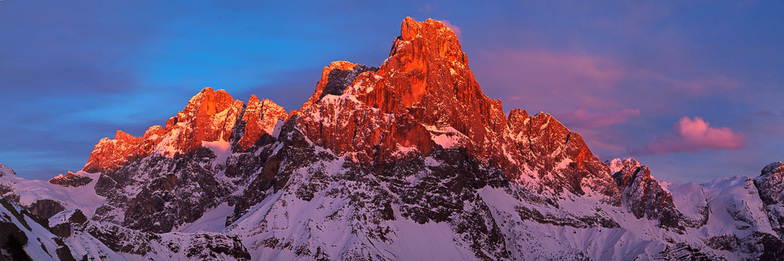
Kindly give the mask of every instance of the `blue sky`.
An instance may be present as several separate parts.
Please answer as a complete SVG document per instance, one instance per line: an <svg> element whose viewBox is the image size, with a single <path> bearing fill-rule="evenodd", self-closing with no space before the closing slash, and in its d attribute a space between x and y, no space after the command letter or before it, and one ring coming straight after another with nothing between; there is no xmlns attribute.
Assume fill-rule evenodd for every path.
<svg viewBox="0 0 784 261"><path fill-rule="evenodd" d="M323 67L336 59L377 66L384 61L404 17L444 19L456 29L477 80L488 97L502 100L506 111L516 108L550 113L572 130L582 134L591 148L603 160L633 156L650 167L657 179L675 182L703 182L727 175L757 175L765 164L784 159L784 30L784 3L773 1L688 1L620 1L593 5L579 1L502 1L487 3L468 1L333 2L263 3L251 1L0 1L0 160L25 178L48 178L67 171L81 169L99 138L112 137L118 128L138 136L150 125L162 124L184 107L188 99L206 86L227 90L234 98L246 101L251 94L274 100L289 110L297 108L312 94Z"/></svg>

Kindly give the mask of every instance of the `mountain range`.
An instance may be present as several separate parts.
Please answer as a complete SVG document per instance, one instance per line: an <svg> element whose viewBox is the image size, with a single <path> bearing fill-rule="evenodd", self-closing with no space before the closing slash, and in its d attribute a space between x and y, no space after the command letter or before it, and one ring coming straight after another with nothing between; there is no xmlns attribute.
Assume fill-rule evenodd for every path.
<svg viewBox="0 0 784 261"><path fill-rule="evenodd" d="M763 167L760 175L727 177L702 184L672 184L656 180L647 166L631 158L600 162L579 135L545 112L531 114L518 108L504 114L501 101L488 98L482 91L454 32L439 21L405 18L387 59L377 68L339 60L324 68L313 95L297 110L288 111L270 100L251 96L247 103L233 98L225 90L203 89L162 126L151 126L140 138L118 130L114 137L99 140L82 170L43 181L21 179L11 169L0 163L0 260L195 260L726 260L784 259L784 163L776 162Z"/></svg>

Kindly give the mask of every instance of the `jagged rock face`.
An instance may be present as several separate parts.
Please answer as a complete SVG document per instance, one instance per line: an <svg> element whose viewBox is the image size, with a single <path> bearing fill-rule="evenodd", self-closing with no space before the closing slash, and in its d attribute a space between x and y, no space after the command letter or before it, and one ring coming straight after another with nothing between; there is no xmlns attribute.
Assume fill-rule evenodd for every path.
<svg viewBox="0 0 784 261"><path fill-rule="evenodd" d="M262 203L263 214L258 212L249 213L231 226L234 232L245 231L246 241L252 250L262 253L261 259L266 259L263 253L294 251L297 257L308 259L343 260L366 259L390 260L396 258L395 254L385 250L385 245L405 241L407 230L400 230L395 224L443 224L449 229L443 233L454 233L456 243L471 251L467 254L490 260L509 258L504 237L485 202L478 195L476 190L489 186L501 187L509 185L499 170L487 168L467 155L464 149L440 150L427 157L413 157L405 160L373 167L337 156L308 142L302 133L292 124L287 124L281 132L282 147L268 158L273 166L266 165L262 173L273 172L256 176L242 198L250 201L246 206ZM344 246L328 239L328 237L351 238Z"/></svg>
<svg viewBox="0 0 784 261"><path fill-rule="evenodd" d="M777 232L780 238L784 238L784 163L778 161L770 164L763 168L760 175L754 179L754 183L758 190L773 230Z"/></svg>
<svg viewBox="0 0 784 261"><path fill-rule="evenodd" d="M562 124L548 114L540 113L534 116L529 116L525 110L514 109L510 112L509 121L509 132L504 135L505 140L497 151L498 163L511 180L518 180L522 174L515 174L521 171L539 179L542 186L553 189L557 193L564 190L583 196L585 188L608 197L605 202L616 205L620 204L617 186L613 181L608 167L593 155L579 134L570 131Z"/></svg>
<svg viewBox="0 0 784 261"><path fill-rule="evenodd" d="M191 99L183 111L179 112L177 116L169 119L166 124L165 132L170 133L158 148L160 150L164 149L165 155L171 155L177 152L188 153L192 152L201 147L203 141L228 141L232 130L235 124L240 117L244 105L240 100L235 100L224 90L213 91L211 88L205 88L198 94Z"/></svg>
<svg viewBox="0 0 784 261"><path fill-rule="evenodd" d="M317 102L326 95L329 91L324 92L326 88L333 70L346 72L353 71L355 64L347 61L333 61L330 65L323 68L321 79L317 84L316 88L312 97L310 97L306 103L300 108L299 112L303 112L312 105ZM357 75L353 78L346 79L344 78L335 79L334 75L332 79L337 80L335 83L329 84L331 89L340 89L340 93L353 82ZM354 75L347 73L338 73L342 75ZM341 87L339 83L345 83L349 83Z"/></svg>
<svg viewBox="0 0 784 261"><path fill-rule="evenodd" d="M146 156L146 152L140 150L139 145L139 139L118 129L114 139L105 138L101 139L94 149L83 170L89 172L103 172L109 170L116 169L130 160L139 156Z"/></svg>
<svg viewBox="0 0 784 261"><path fill-rule="evenodd" d="M257 168L255 164L264 164L255 156L255 150L270 141L276 125L288 116L284 109L270 100L260 100L253 94L246 107L241 101L232 99L224 90L214 91L210 88L206 88L191 99L185 109L169 120L164 128L152 126L143 137L137 138L119 131L116 140L102 139L85 167L85 171L98 171L102 173L95 187L97 194L108 198L107 202L98 209L93 219L113 222L130 228L161 233L170 231L179 225L197 220L207 210L223 202L236 201L228 196L239 187L247 184ZM54 178L53 182L65 182L67 178ZM215 177L221 172L225 174L225 178ZM226 156L217 155L232 153L236 153Z"/></svg>
<svg viewBox="0 0 784 261"><path fill-rule="evenodd" d="M368 164L381 164L406 157L411 154L426 155L439 148L464 147L471 156L502 170L510 180L519 180L523 174L543 181L545 187L553 189L556 194L566 191L579 195L584 193L584 187L607 196L607 201L616 201L617 190L606 166L596 159L578 134L571 132L548 114L530 116L523 110L513 110L507 121L499 100L493 100L484 95L468 66L468 61L454 33L440 22L432 20L418 22L406 17L401 28L401 36L395 39L390 56L377 71L369 70L357 74L356 65L346 62L336 62L325 68L316 91L299 112L298 127L312 141L340 155L348 155L356 161ZM355 75L356 79L350 81L344 78ZM330 77L338 74L346 77Z"/></svg>
<svg viewBox="0 0 784 261"><path fill-rule="evenodd" d="M635 159L628 158L623 160L619 159L612 160L609 164L611 169L614 173L613 178L621 191L622 201L625 206L639 219L645 217L649 219L659 220L660 226L684 229L679 223L681 215L675 207L672 199L672 195L663 188L655 178L651 176L650 171L647 166L643 166Z"/></svg>
<svg viewBox="0 0 784 261"><path fill-rule="evenodd" d="M755 184L760 192L760 196L765 204L775 204L784 202L784 194L780 193L784 188L784 163L780 162L776 162L768 165L761 170L761 175L755 178Z"/></svg>
<svg viewBox="0 0 784 261"><path fill-rule="evenodd" d="M85 185L91 182L92 180L91 178L84 176L78 175L70 171L68 171L66 175L67 176L59 175L49 180L49 183L58 185L66 187L77 187Z"/></svg>
<svg viewBox="0 0 784 261"><path fill-rule="evenodd" d="M232 202L235 206L233 212L225 221L227 226L245 214L249 208L259 203L265 199L273 192L283 189L288 181L290 174L279 169L289 163L298 164L311 160L315 158L311 151L307 155L300 150L293 150L294 147L306 147L307 141L300 135L291 135L294 120L290 120L286 125L282 126L281 135L290 137L281 141L268 139L267 143L257 149L255 153L232 156L227 160L226 175L250 179L244 192Z"/></svg>
<svg viewBox="0 0 784 261"><path fill-rule="evenodd" d="M229 141L232 136L237 137L232 145L241 151L246 149L255 143L264 133L271 134L277 121L287 117L285 110L278 105L268 100L259 101L255 95L250 98L247 106L241 101L235 100L224 90L215 91L209 87L204 89L190 100L184 109L167 121L165 128L156 125L149 128L142 137L137 138L118 130L115 139L103 138L95 147L83 170L92 173L113 171L136 159L143 158L155 153L169 157L173 157L182 154L192 153L202 147L204 142L223 141ZM235 131L235 126L239 122L245 125L240 129Z"/></svg>
<svg viewBox="0 0 784 261"><path fill-rule="evenodd" d="M76 232L64 237L70 240L74 240L78 238L87 242L96 241L101 242L101 248L93 250L84 255L85 259L97 257L88 254L101 254L100 258L117 259L128 259L117 254L121 253L137 255L156 260L162 259L173 260L250 260L250 256L247 250L238 237L209 232L157 234L130 229L112 224L89 221L78 208L76 210L62 217L63 223L58 224L54 227L65 227ZM81 251L90 248L89 244L85 246L80 246Z"/></svg>
<svg viewBox="0 0 784 261"><path fill-rule="evenodd" d="M392 54L376 72L370 71L359 74L353 82L351 94L359 101L385 115L394 115L395 119L391 120L391 126L411 126L404 130L418 134L427 133L425 127L432 126L445 129L451 126L474 141L483 141L487 133L486 126L496 125L500 131L505 124L505 118L500 107L500 101L488 99L481 91L467 65L467 60L454 33L440 22L432 20L419 23L408 17L403 23L400 36L394 41ZM397 143L404 147L414 147L422 153L429 153L434 147L432 142L416 139L424 135L410 135L410 137L385 135L387 139L396 139L394 143L390 141L383 145L393 148L388 151L379 151L381 158L388 158L389 154L393 153ZM354 65L343 63L333 64L334 69L325 70L319 85L334 86L329 76L335 68L339 70L353 69ZM339 133L318 133L308 132L309 139L314 140ZM323 99L324 93L318 89L309 101ZM363 151L367 147L378 145L379 141L359 147ZM323 142L328 148L338 144ZM340 83L349 82L340 79ZM320 110L329 110L333 108L324 108ZM353 133L349 127L349 135ZM321 107L335 107L329 105ZM384 131L392 131L388 128Z"/></svg>
<svg viewBox="0 0 784 261"><path fill-rule="evenodd" d="M104 139L100 141L85 167L85 171L103 172L95 187L97 194L107 197L107 203L96 210L95 220L110 221L144 231L167 232L180 225L198 219L206 210L230 199L228 194L249 182L249 178L259 160L254 157L254 149L269 142L277 124L288 116L284 109L270 100L260 100L253 94L245 107L243 102L233 99L223 90L214 91L210 88L205 88L191 99L184 109L168 121L165 128L158 126L151 127L144 136L137 138L120 131L114 140ZM73 183L66 177L51 180L67 184ZM215 177L222 171L228 179ZM233 152L237 153L227 156L215 155Z"/></svg>
<svg viewBox="0 0 784 261"><path fill-rule="evenodd" d="M288 116L284 108L267 99L259 101L256 95L251 95L248 104L243 113L240 124L245 124L241 132L235 130L236 134L241 136L237 144L235 151L245 151L259 140L263 134L273 134L275 127L279 120L285 120Z"/></svg>
<svg viewBox="0 0 784 261"><path fill-rule="evenodd" d="M62 211L66 209L61 203L54 200L48 199L40 199L42 200L37 200L31 204L31 206L27 209L34 214L43 219L47 219Z"/></svg>
<svg viewBox="0 0 784 261"><path fill-rule="evenodd" d="M180 225L200 218L206 210L226 201L229 194L236 189L233 184L214 176L216 172L211 163L216 157L210 149L203 148L193 153L171 159L158 155L154 155L101 175L95 187L96 193L107 198L107 203L98 208L93 219L121 224L129 228L160 233L167 232Z"/></svg>

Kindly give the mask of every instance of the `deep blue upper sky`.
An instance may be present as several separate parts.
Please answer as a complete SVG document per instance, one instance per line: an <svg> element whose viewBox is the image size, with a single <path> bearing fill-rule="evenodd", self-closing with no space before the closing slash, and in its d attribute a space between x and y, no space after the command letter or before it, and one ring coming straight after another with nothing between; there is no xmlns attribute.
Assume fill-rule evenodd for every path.
<svg viewBox="0 0 784 261"><path fill-rule="evenodd" d="M81 169L99 138L112 137L118 128L139 137L149 125L161 125L185 106L188 99L204 87L223 89L244 102L252 94L274 100L289 110L299 108L312 93L324 66L337 59L378 66L384 61L404 17L444 19L456 30L478 82L489 97L502 100L506 111L516 108L548 112L582 136L600 160L633 156L650 167L657 179L675 182L703 182L727 175L757 175L764 165L784 158L784 1L703 2L623 1L593 5L579 1L510 1L506 2L450 1L378 3L371 1L358 2L260 3L253 1L37 1L0 0L0 162L12 167L22 177L47 179L65 171Z"/></svg>

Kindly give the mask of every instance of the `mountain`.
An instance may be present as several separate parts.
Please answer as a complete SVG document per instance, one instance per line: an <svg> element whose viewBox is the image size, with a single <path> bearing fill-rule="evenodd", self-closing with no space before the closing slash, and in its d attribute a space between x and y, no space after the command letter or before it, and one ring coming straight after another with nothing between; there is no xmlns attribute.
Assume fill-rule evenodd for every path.
<svg viewBox="0 0 784 261"><path fill-rule="evenodd" d="M139 138L118 130L114 138L100 140L81 171L60 175L48 181L23 180L1 165L0 194L9 213L27 213L24 218L9 214L3 221L25 233L27 244L17 232L0 237L17 240L29 257L43 257L31 237L39 238L42 245L77 258L123 259L322 260L561 260L776 259L784 254L784 180L784 167L780 161L765 167L758 178L729 177L702 184L669 184L656 180L649 169L633 158L600 162L580 137L547 113L530 114L518 108L505 115L501 101L488 98L475 80L455 34L440 21L405 19L388 57L378 68L341 61L325 66L313 95L297 110L288 112L274 102L253 96L246 102L234 99L225 91L205 88L163 126L152 126ZM42 220L32 235L18 226L28 217ZM2 244L4 258L22 253Z"/></svg>

